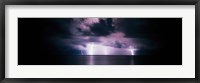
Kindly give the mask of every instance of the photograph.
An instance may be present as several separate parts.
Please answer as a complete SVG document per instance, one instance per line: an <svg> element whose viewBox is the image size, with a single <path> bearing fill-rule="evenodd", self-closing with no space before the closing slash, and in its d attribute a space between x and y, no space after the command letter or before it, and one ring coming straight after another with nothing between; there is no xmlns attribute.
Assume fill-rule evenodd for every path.
<svg viewBox="0 0 200 83"><path fill-rule="evenodd" d="M198 81L199 70L198 72L199 62L198 50L199 14L200 4L199 0L174 0L162 1L136 0L132 1L128 0L99 0L95 1L89 0L85 1L75 0L42 0L38 1L10 0L1 2L0 6L2 6L0 14L1 21L0 25L2 36L0 40L1 44L0 65L0 82L4 82L21 83L25 82L32 83L32 82L49 83L93 82L126 83L126 82L141 83L158 83L162 82L179 83L192 83Z"/></svg>
<svg viewBox="0 0 200 83"><path fill-rule="evenodd" d="M182 18L130 18L124 18L114 17L110 18L96 17L90 17L58 18L24 18L20 17L22 18L18 18L18 65L182 65Z"/></svg>

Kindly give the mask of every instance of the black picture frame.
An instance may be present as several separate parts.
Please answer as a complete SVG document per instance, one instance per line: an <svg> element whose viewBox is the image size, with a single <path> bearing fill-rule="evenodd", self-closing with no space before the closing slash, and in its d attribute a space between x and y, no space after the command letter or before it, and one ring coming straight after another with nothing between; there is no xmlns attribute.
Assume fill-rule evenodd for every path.
<svg viewBox="0 0 200 83"><path fill-rule="evenodd" d="M114 83L135 83L133 82L140 83L188 83L199 82L199 51L198 53L199 45L199 32L198 34L200 26L199 24L200 18L200 0L1 0L0 3L0 26L1 35L0 38L0 82L3 83L77 83L81 82L88 83ZM6 45L5 38L5 5L195 5L195 52L195 78L123 78L119 79L115 78L69 78L5 78L5 43Z"/></svg>

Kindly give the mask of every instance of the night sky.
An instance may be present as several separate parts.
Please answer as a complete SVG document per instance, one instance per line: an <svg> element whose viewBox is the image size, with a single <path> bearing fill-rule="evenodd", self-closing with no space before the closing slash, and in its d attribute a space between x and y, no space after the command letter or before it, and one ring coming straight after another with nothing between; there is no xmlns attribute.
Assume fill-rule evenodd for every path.
<svg viewBox="0 0 200 83"><path fill-rule="evenodd" d="M95 65L182 65L182 18L18 18L18 65L88 65L88 60L92 55L94 61L96 61ZM134 48L134 51L129 50Z"/></svg>

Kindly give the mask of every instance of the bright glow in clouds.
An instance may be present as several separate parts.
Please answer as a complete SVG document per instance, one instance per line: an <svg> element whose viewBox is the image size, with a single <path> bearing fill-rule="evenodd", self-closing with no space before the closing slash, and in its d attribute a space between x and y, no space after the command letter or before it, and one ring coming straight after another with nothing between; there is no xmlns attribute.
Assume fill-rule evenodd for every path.
<svg viewBox="0 0 200 83"><path fill-rule="evenodd" d="M131 53L131 55L135 55L135 53L136 49L130 46L129 49Z"/></svg>
<svg viewBox="0 0 200 83"><path fill-rule="evenodd" d="M132 49L130 49L131 55L134 55L134 50Z"/></svg>
<svg viewBox="0 0 200 83"><path fill-rule="evenodd" d="M88 48L87 51L88 55L93 55L94 45L93 43L89 43L87 47Z"/></svg>
<svg viewBox="0 0 200 83"><path fill-rule="evenodd" d="M102 45L103 44L93 43L89 43L88 42L86 51L87 55L135 55L135 51L138 49L132 48L134 47L124 48L116 48L108 46Z"/></svg>

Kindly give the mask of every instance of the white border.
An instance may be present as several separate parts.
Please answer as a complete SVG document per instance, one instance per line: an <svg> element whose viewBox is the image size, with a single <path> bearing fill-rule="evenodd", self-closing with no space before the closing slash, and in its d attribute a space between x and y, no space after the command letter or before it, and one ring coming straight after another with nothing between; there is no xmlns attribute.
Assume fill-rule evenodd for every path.
<svg viewBox="0 0 200 83"><path fill-rule="evenodd" d="M6 5L6 28L6 58L6 69L5 77L8 78L195 78L195 6L193 5L152 5L112 5L114 6L108 5L98 5L94 6L90 5L53 5L55 6L49 5ZM32 65L24 66L17 66L18 42L18 24L17 18L20 17L62 17L69 17L67 18L74 17L136 17L134 18L140 17L145 18L154 17L158 18L163 17L167 17L165 18L171 17L175 18L179 17L183 17L182 23L183 27L183 43L182 41L183 47L183 56L182 61L183 59L183 65L179 66L161 65L157 66L149 65L143 66L145 65L126 65L122 66L112 65L81 65L83 66L67 65L63 66L59 65L55 66L51 65L45 65L36 66L38 65L30 66Z"/></svg>

